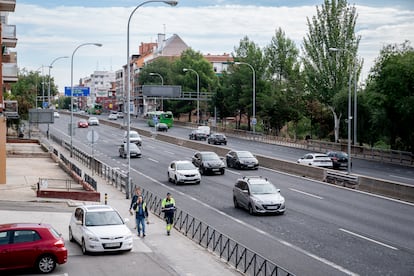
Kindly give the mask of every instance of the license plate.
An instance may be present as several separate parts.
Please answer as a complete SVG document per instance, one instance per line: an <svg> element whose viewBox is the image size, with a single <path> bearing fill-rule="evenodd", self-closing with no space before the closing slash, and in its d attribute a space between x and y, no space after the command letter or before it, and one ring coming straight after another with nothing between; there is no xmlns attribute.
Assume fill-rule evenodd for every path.
<svg viewBox="0 0 414 276"><path fill-rule="evenodd" d="M272 210L278 209L278 206L267 206L267 209Z"/></svg>
<svg viewBox="0 0 414 276"><path fill-rule="evenodd" d="M248 167L253 167L253 165L248 165Z"/></svg>
<svg viewBox="0 0 414 276"><path fill-rule="evenodd" d="M110 248L115 247L119 247L120 245L120 243L107 243L106 242L105 247Z"/></svg>
<svg viewBox="0 0 414 276"><path fill-rule="evenodd" d="M219 171L219 169L212 169L212 171Z"/></svg>

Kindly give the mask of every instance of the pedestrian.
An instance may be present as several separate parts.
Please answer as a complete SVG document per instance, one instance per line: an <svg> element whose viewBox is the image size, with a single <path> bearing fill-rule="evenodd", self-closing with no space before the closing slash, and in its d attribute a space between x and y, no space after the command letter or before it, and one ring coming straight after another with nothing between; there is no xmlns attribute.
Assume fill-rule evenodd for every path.
<svg viewBox="0 0 414 276"><path fill-rule="evenodd" d="M132 216L133 214L132 207L133 205L137 200L139 196L142 196L143 198L144 202L145 201L143 196L142 193L142 191L140 187L138 185L135 189L135 192L132 198L131 197L131 201L129 211ZM149 224L149 217L147 213L146 219L146 223Z"/></svg>
<svg viewBox="0 0 414 276"><path fill-rule="evenodd" d="M172 198L170 193L168 191L166 198L165 197L162 201L162 212L164 212L164 217L166 221L166 225L167 235L170 235L170 231L173 223L174 215L176 209L175 205L175 201L174 198Z"/></svg>
<svg viewBox="0 0 414 276"><path fill-rule="evenodd" d="M142 196L138 196L138 198L136 202L135 203L134 202L133 209L135 212L136 221L137 229L138 236L140 236L142 229L142 237L144 237L146 236L145 231L145 218L147 217L148 213L147 207L145 201L144 203L143 198Z"/></svg>

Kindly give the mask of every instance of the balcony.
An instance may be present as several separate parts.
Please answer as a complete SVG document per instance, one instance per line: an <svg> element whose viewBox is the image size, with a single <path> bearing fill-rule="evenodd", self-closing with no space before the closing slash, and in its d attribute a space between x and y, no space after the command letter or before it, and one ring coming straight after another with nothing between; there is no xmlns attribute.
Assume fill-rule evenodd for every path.
<svg viewBox="0 0 414 276"><path fill-rule="evenodd" d="M3 61L2 66L2 71L3 79L3 83L14 83L18 81L18 68L16 63L4 63Z"/></svg>
<svg viewBox="0 0 414 276"><path fill-rule="evenodd" d="M0 11L13 12L15 11L16 1L17 0L0 0Z"/></svg>
<svg viewBox="0 0 414 276"><path fill-rule="evenodd" d="M3 54L2 58L2 62L5 63L15 63L16 65L17 61L17 53L15 52L7 52Z"/></svg>
<svg viewBox="0 0 414 276"><path fill-rule="evenodd" d="M7 47L11 48L15 48L17 43L16 32L16 25L9 25L3 24L2 27L2 34L1 32L2 40L2 44Z"/></svg>

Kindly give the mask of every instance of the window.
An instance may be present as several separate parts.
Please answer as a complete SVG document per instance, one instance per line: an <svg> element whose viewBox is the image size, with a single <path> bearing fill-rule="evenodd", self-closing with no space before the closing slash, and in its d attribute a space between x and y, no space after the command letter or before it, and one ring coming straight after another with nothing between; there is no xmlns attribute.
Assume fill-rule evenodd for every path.
<svg viewBox="0 0 414 276"><path fill-rule="evenodd" d="M9 244L10 231L2 231L4 232L0 232L0 246L2 245Z"/></svg>
<svg viewBox="0 0 414 276"><path fill-rule="evenodd" d="M13 243L34 242L32 241L40 240L40 236L39 235L36 231L32 230L18 230L14 231Z"/></svg>

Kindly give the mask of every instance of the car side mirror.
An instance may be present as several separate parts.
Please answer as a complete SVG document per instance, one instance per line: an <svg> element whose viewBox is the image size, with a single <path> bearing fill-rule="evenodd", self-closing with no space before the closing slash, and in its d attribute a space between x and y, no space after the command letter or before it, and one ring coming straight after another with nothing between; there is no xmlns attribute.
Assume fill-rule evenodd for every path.
<svg viewBox="0 0 414 276"><path fill-rule="evenodd" d="M76 224L79 225L83 225L82 221L78 220L76 220Z"/></svg>
<svg viewBox="0 0 414 276"><path fill-rule="evenodd" d="M243 193L249 194L249 191L247 190L242 190Z"/></svg>
<svg viewBox="0 0 414 276"><path fill-rule="evenodd" d="M280 193L280 189L277 189L276 192Z"/></svg>

